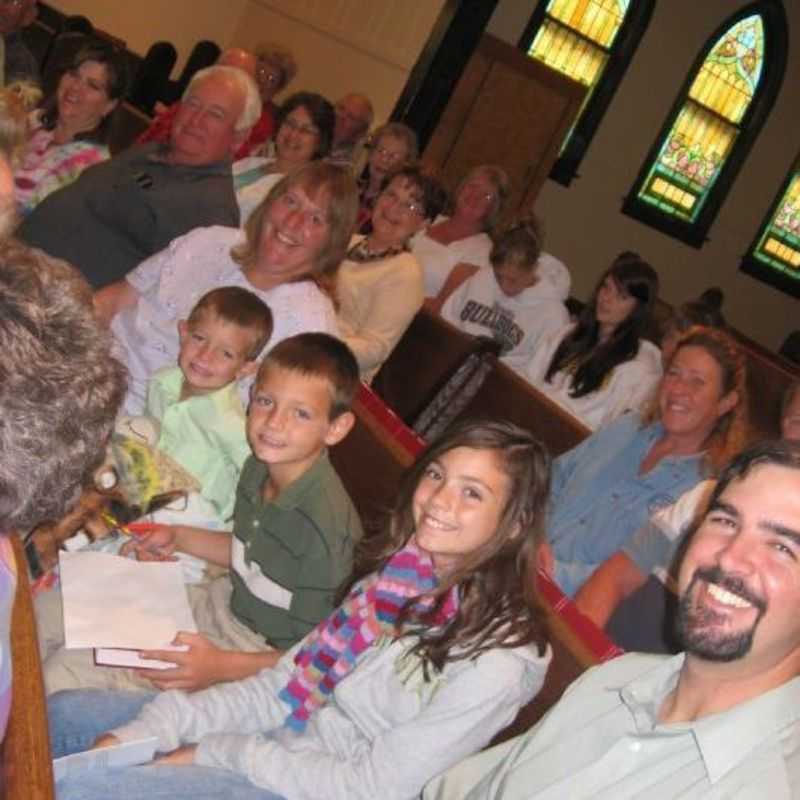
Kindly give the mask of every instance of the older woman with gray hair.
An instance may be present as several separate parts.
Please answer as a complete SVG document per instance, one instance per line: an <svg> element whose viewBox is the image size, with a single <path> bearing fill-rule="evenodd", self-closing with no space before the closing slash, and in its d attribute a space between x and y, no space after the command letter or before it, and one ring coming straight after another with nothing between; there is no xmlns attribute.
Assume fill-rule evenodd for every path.
<svg viewBox="0 0 800 800"><path fill-rule="evenodd" d="M0 247L0 369L0 534L24 533L42 521L60 517L75 500L103 459L106 442L125 391L125 368L111 356L110 336L101 329L92 312L90 287L71 266L9 240ZM2 741L11 698L10 660L8 656L9 619L15 590L16 567L8 538L0 535L0 737Z"/></svg>

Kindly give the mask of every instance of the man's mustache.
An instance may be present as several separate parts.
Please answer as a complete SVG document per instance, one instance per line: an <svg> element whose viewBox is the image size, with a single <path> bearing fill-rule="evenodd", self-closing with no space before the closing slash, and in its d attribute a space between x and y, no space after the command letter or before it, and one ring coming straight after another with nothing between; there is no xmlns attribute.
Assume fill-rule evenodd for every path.
<svg viewBox="0 0 800 800"><path fill-rule="evenodd" d="M762 613L767 610L767 602L761 597L753 593L741 578L726 573L718 566L695 569L688 591L697 581L702 580L708 583L712 583L748 602Z"/></svg>

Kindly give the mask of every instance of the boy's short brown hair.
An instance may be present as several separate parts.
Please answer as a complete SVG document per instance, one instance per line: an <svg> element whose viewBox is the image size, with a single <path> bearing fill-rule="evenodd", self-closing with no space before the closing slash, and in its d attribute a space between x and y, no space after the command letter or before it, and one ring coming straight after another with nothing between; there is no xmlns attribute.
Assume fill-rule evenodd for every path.
<svg viewBox="0 0 800 800"><path fill-rule="evenodd" d="M187 320L189 324L196 322L203 314L212 313L224 321L246 329L251 329L254 338L253 345L247 356L247 360L255 360L267 344L273 330L273 318L270 308L254 293L241 287L227 286L211 290L201 297L190 312Z"/></svg>
<svg viewBox="0 0 800 800"><path fill-rule="evenodd" d="M260 365L255 384L259 385L270 366L276 366L305 375L323 378L329 382L331 390L331 406L328 418L332 420L350 410L360 383L358 363L350 348L343 341L324 333L310 332L296 335L283 340L271 349Z"/></svg>

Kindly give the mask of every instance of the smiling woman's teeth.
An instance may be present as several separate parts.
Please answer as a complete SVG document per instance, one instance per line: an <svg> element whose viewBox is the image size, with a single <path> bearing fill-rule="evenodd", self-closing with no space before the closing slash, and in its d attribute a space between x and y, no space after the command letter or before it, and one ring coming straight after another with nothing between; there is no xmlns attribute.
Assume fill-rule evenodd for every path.
<svg viewBox="0 0 800 800"><path fill-rule="evenodd" d="M737 608L749 608L753 605L735 594L724 589L716 584L710 583L707 590L710 595L721 604L731 606Z"/></svg>

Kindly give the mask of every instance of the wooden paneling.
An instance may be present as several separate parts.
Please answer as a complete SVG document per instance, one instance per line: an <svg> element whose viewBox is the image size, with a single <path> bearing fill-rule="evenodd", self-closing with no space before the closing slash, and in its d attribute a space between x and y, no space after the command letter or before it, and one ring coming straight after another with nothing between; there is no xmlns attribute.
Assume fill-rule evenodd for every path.
<svg viewBox="0 0 800 800"><path fill-rule="evenodd" d="M463 74L424 153L424 161L439 170L446 185L452 189L468 170L480 164L497 164L506 170L514 183L508 213L532 207L584 98L585 88L529 58L515 48L489 35L484 35Z"/></svg>

